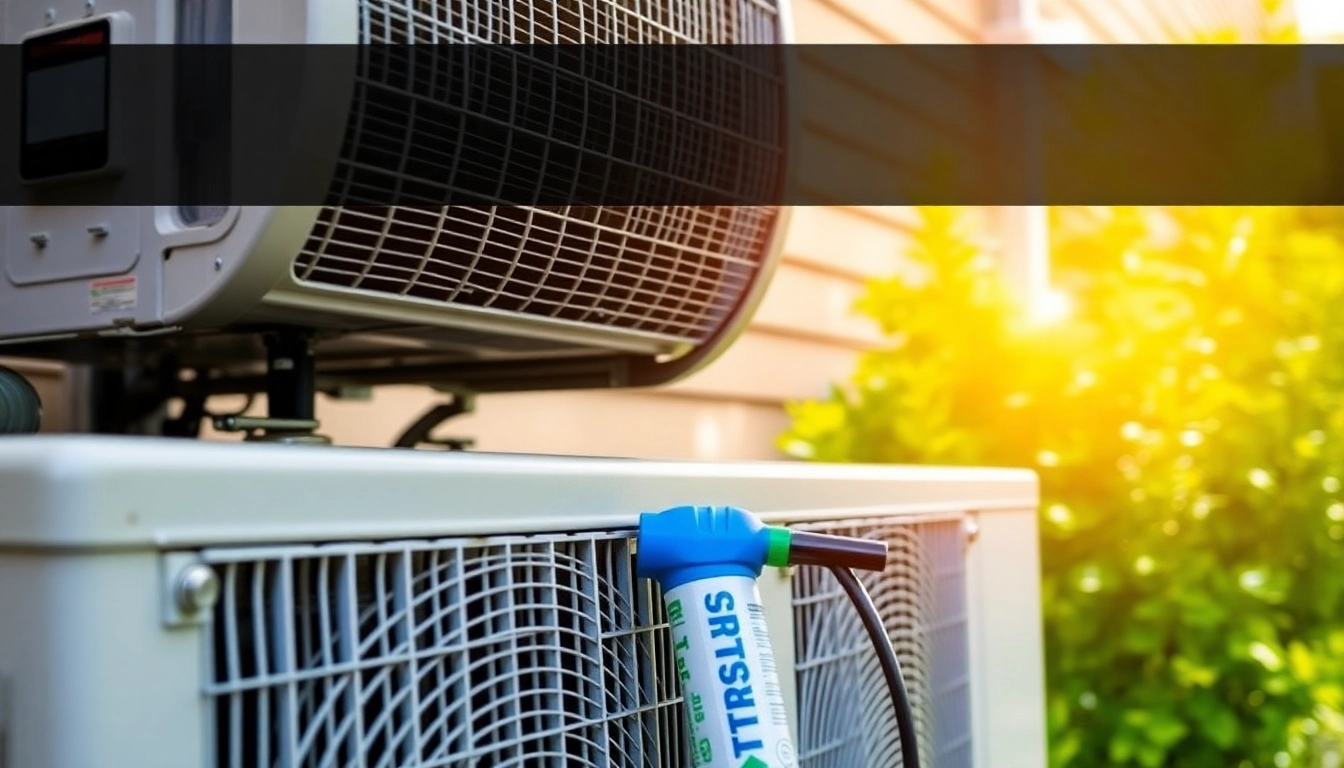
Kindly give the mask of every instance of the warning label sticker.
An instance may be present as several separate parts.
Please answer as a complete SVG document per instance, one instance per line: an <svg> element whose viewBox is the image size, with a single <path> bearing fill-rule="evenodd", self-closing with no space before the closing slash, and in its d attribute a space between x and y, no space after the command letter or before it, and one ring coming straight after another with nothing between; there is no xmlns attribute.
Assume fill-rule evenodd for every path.
<svg viewBox="0 0 1344 768"><path fill-rule="evenodd" d="M90 309L93 314L115 311L133 310L137 305L137 278L133 276L93 280L90 284Z"/></svg>

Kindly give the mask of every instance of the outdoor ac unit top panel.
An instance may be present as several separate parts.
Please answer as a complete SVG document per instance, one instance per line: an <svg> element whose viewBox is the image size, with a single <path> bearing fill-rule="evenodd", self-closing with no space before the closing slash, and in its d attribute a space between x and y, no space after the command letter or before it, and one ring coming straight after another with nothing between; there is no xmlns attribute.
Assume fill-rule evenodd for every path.
<svg viewBox="0 0 1344 768"><path fill-rule="evenodd" d="M0 546L83 548L169 547L287 541L319 541L447 535L484 535L554 530L559 525L577 530L636 526L638 514L686 504L734 505L776 521L801 522L832 519L837 509L852 517L866 508L910 511L1033 509L1037 502L1037 481L1032 471L1012 470L836 465L784 462L677 462L500 454L448 453L336 447L309 451L288 446L102 437L38 436L0 439L0 487L5 491L0 513ZM509 509L507 524L482 510ZM146 496L141 489L159 487L162 492Z"/></svg>
<svg viewBox="0 0 1344 768"><path fill-rule="evenodd" d="M24 351L45 356L74 355L78 347L51 340L139 338L149 348L181 332L211 333L277 324L306 326L336 334L403 336L442 350L441 360L456 361L452 348L496 350L512 337L534 342L524 358L559 358L603 355L674 356L725 343L749 316L772 270L786 218L782 209L764 206L332 207L65 207L37 205L0 209L0 341L31 342ZM93 20L112 20L113 43L330 43L362 45L532 43L776 44L785 41L785 13L775 0L717 0L701 4L540 0L536 3L367 0L99 0ZM439 115L396 73L367 58L352 57L349 81L312 72L313 87L303 91L305 123L286 128L302 138L303 153L275 159L277 178L329 178L333 195L361 186L392 191L418 184L451 187L459 169L451 153L403 156L453 116ZM0 18L0 39L7 43L90 23L90 18L58 8L52 22L45 1L10 0ZM249 85L225 73L202 72L181 92L178 115L208 112L221 102L247 103ZM215 173L208 147L177 147L168 133L161 143L173 147L184 190ZM116 113L117 71L111 74L108 134L168 129ZM742 170L742 178L781 178L785 167L780 159ZM583 122L582 109L562 100L553 109L581 111L555 118ZM80 183L117 185L121 177L95 178ZM663 154L695 148L649 147Z"/></svg>

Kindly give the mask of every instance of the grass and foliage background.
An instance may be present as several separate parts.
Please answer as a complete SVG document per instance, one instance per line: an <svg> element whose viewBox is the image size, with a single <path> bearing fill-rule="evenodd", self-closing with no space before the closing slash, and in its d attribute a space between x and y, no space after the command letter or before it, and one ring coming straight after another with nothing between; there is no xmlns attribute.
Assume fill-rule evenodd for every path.
<svg viewBox="0 0 1344 768"><path fill-rule="evenodd" d="M909 255L917 275L872 282L859 309L881 327L886 343L862 356L850 380L838 383L828 399L794 404L781 447L792 456L819 461L1034 467L1042 482L1041 535L1051 765L1215 768L1333 764L1344 705L1344 215L1325 209L1226 208L1160 209L1058 209L1052 213L1053 281L1074 303L1073 315L1052 323L1033 322L1006 294L997 270L955 209L927 209Z"/></svg>

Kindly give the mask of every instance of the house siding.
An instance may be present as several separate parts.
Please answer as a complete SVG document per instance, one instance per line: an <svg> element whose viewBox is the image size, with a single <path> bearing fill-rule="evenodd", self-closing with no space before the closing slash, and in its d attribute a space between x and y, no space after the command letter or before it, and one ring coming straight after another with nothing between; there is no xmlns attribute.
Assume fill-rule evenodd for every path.
<svg viewBox="0 0 1344 768"><path fill-rule="evenodd" d="M1074 20L1086 29L1092 42L1123 44L1189 42L1199 35L1215 31L1234 30L1248 40L1258 39L1263 33L1267 18L1258 0L1234 0L1227 2L1216 0L1126 0L1119 2L1107 0L1041 0L1041 15L1049 19Z"/></svg>

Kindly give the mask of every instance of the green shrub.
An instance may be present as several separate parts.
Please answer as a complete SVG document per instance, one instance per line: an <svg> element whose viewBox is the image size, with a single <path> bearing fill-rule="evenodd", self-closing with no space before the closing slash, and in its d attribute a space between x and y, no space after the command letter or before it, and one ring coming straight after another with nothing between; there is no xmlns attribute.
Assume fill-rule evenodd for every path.
<svg viewBox="0 0 1344 768"><path fill-rule="evenodd" d="M1339 212L1313 209L1209 208L1172 210L1069 209L1053 212L1053 282L1073 298L1077 311L1065 322L1032 325L1009 303L995 270L949 209L928 209L909 258L923 269L923 279L872 282L860 309L880 325L887 343L861 356L854 375L824 400L791 404L792 427L779 443L787 454L816 461L1031 466L1040 472L1043 500L1040 520L1051 765L1219 768L1321 764L1344 703L1344 542L1344 233Z"/></svg>

